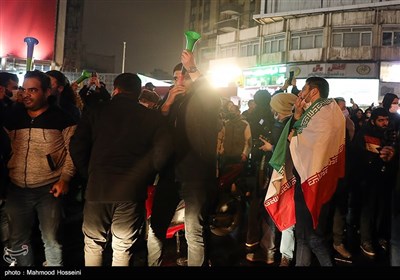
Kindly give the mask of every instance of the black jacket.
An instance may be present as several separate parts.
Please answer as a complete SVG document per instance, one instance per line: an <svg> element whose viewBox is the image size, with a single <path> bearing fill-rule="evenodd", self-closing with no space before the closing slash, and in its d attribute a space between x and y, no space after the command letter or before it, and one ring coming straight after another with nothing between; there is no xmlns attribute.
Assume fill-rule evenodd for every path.
<svg viewBox="0 0 400 280"><path fill-rule="evenodd" d="M84 110L97 105L99 103L108 101L112 98L110 94L104 86L99 86L101 87L94 89L96 90L91 90L86 84L79 92L79 94L84 104Z"/></svg>
<svg viewBox="0 0 400 280"><path fill-rule="evenodd" d="M86 199L90 201L112 202L119 201L130 201L137 202L145 199L147 187L154 179L155 172L163 163L160 149L165 138L163 119L158 112L146 108L138 103L136 95L121 93L108 102L103 102L92 109L85 111L70 144L70 150L73 161L81 175L88 179L86 194Z"/></svg>
<svg viewBox="0 0 400 280"><path fill-rule="evenodd" d="M200 78L195 81L187 94L176 99L171 110L169 118L170 124L174 126L175 161L175 170L176 180L182 182L205 180L215 179L216 175L217 143L217 135L221 127L219 127L219 113L221 105L219 94L209 86L204 78Z"/></svg>

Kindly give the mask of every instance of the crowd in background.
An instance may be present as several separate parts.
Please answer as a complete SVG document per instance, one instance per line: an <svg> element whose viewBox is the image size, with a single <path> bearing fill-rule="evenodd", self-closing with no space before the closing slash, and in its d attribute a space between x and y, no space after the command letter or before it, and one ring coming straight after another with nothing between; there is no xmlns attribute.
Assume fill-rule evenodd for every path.
<svg viewBox="0 0 400 280"><path fill-rule="evenodd" d="M220 97L198 70L192 53L184 50L179 64L173 68L174 84L166 96L160 98L151 82L143 86L137 74L123 73L115 78L112 93L108 91L95 73L82 85L69 81L61 71L52 70L45 73L37 70L27 72L21 82L15 74L0 71L0 141L1 239L7 265L33 266L35 262L31 246L33 228L37 218L45 253L45 266L63 266L62 242L63 222L68 214L68 203L79 203L83 212L82 231L84 239L85 266L103 266L106 244L112 243L112 266L129 266L134 246L142 237L147 239L148 266L162 266L166 233L179 203L185 202L185 237L188 245L187 266L208 266L209 237L216 226L211 218L223 195L242 197L246 207L240 209L245 217L245 244L247 261L286 266L310 266L313 254L322 266L334 266L332 251L347 261L353 258L345 236L350 226L359 236L361 253L373 259L379 250L386 251L393 266L400 266L399 197L399 132L400 128L399 97L392 93L385 94L381 105L362 110L352 99L350 108L342 98L329 99L329 85L324 78L310 77L302 89L297 89L295 78L286 80L284 86L272 94L266 90L258 90L248 104L248 110L241 113L237 104ZM147 187L157 182L150 219L146 213ZM61 199L68 193L76 194L72 202ZM307 190L312 187L317 188L315 196ZM317 172L319 176L315 185L312 180ZM286 92L291 85L291 93Z"/></svg>

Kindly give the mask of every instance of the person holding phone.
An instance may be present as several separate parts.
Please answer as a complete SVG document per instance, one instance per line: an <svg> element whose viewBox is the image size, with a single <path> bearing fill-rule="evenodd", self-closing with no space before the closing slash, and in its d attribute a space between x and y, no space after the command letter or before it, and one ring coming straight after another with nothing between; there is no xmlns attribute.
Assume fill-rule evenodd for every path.
<svg viewBox="0 0 400 280"><path fill-rule="evenodd" d="M279 89L274 92L273 95L283 92L286 92L290 85L291 87L292 85L291 93L296 95L297 96L300 92L296 85L296 78L294 74L294 71L290 71L289 78L285 80L285 82L283 86Z"/></svg>
<svg viewBox="0 0 400 280"><path fill-rule="evenodd" d="M110 94L107 90L104 83L101 82L97 73L96 72L92 72L92 77L89 78L87 84L83 86L83 87L79 92L79 94L84 104L84 110L85 110L90 107L92 107L101 102L103 102L107 101L111 99L111 95Z"/></svg>
<svg viewBox="0 0 400 280"><path fill-rule="evenodd" d="M276 145L283 130L293 113L292 110L297 97L293 94L283 93L272 96L270 104L275 120L270 139L260 136L259 140L260 139L264 144L259 148L266 152L273 151L275 145ZM280 246L281 260L279 266L284 267L290 266L294 257L295 238L294 237L294 226L292 226L282 231L281 236ZM274 236L279 233L274 226Z"/></svg>
<svg viewBox="0 0 400 280"><path fill-rule="evenodd" d="M396 158L396 153L395 149L388 140L386 136L389 128L389 112L384 108L379 107L371 111L371 119L361 129L355 137L352 143L354 154L354 158L358 158L359 166L358 174L354 174L360 181L360 186L362 186L362 192L353 193L361 199L360 226L360 243L361 252L368 257L372 258L376 257L378 245L387 249L387 242L390 236L388 229L388 225L390 213L389 209L391 196L391 188L396 175L392 172L397 163L392 159Z"/></svg>
<svg viewBox="0 0 400 280"><path fill-rule="evenodd" d="M296 266L310 266L312 261L312 253L316 255L321 266L333 266L333 261L324 236L326 219L328 213L330 200L335 191L338 179L344 176L345 158L344 154L345 134L345 120L342 112L333 99L329 99L329 83L322 77L309 77L294 103L294 114L283 130L269 163L274 169L272 174L264 204L279 230L283 231L295 224L296 250Z"/></svg>

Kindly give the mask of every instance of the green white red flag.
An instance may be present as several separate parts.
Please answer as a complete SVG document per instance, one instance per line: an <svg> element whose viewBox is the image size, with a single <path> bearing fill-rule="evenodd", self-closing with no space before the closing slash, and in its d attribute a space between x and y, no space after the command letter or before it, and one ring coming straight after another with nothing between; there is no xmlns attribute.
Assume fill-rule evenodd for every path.
<svg viewBox="0 0 400 280"><path fill-rule="evenodd" d="M264 203L266 209L280 231L288 228L296 223L295 215L294 188L296 181L292 171L294 166L301 179L301 186L307 206L311 214L314 228L317 227L321 207L330 200L336 189L338 179L344 176L345 164L345 119L341 110L333 99L320 98L309 107L300 119L295 122L291 134L289 121L283 131L270 161L270 165L274 168L268 188ZM289 145L288 137L292 134Z"/></svg>

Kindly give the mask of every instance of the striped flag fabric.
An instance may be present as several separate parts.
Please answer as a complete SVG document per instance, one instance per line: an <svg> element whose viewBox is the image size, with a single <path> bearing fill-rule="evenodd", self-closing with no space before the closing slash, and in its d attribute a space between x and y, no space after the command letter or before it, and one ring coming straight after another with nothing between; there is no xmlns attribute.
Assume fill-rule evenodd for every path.
<svg viewBox="0 0 400 280"><path fill-rule="evenodd" d="M296 180L293 174L293 167L295 167L301 179L301 186L307 206L311 214L314 228L317 227L321 207L330 200L336 189L338 179L344 176L345 160L345 119L339 107L333 99L320 98L307 109L299 120L295 122L293 128L290 132L290 120L286 125L277 144L270 162L273 170L264 203L266 209L280 231L288 228L296 223L295 214L294 189Z"/></svg>

